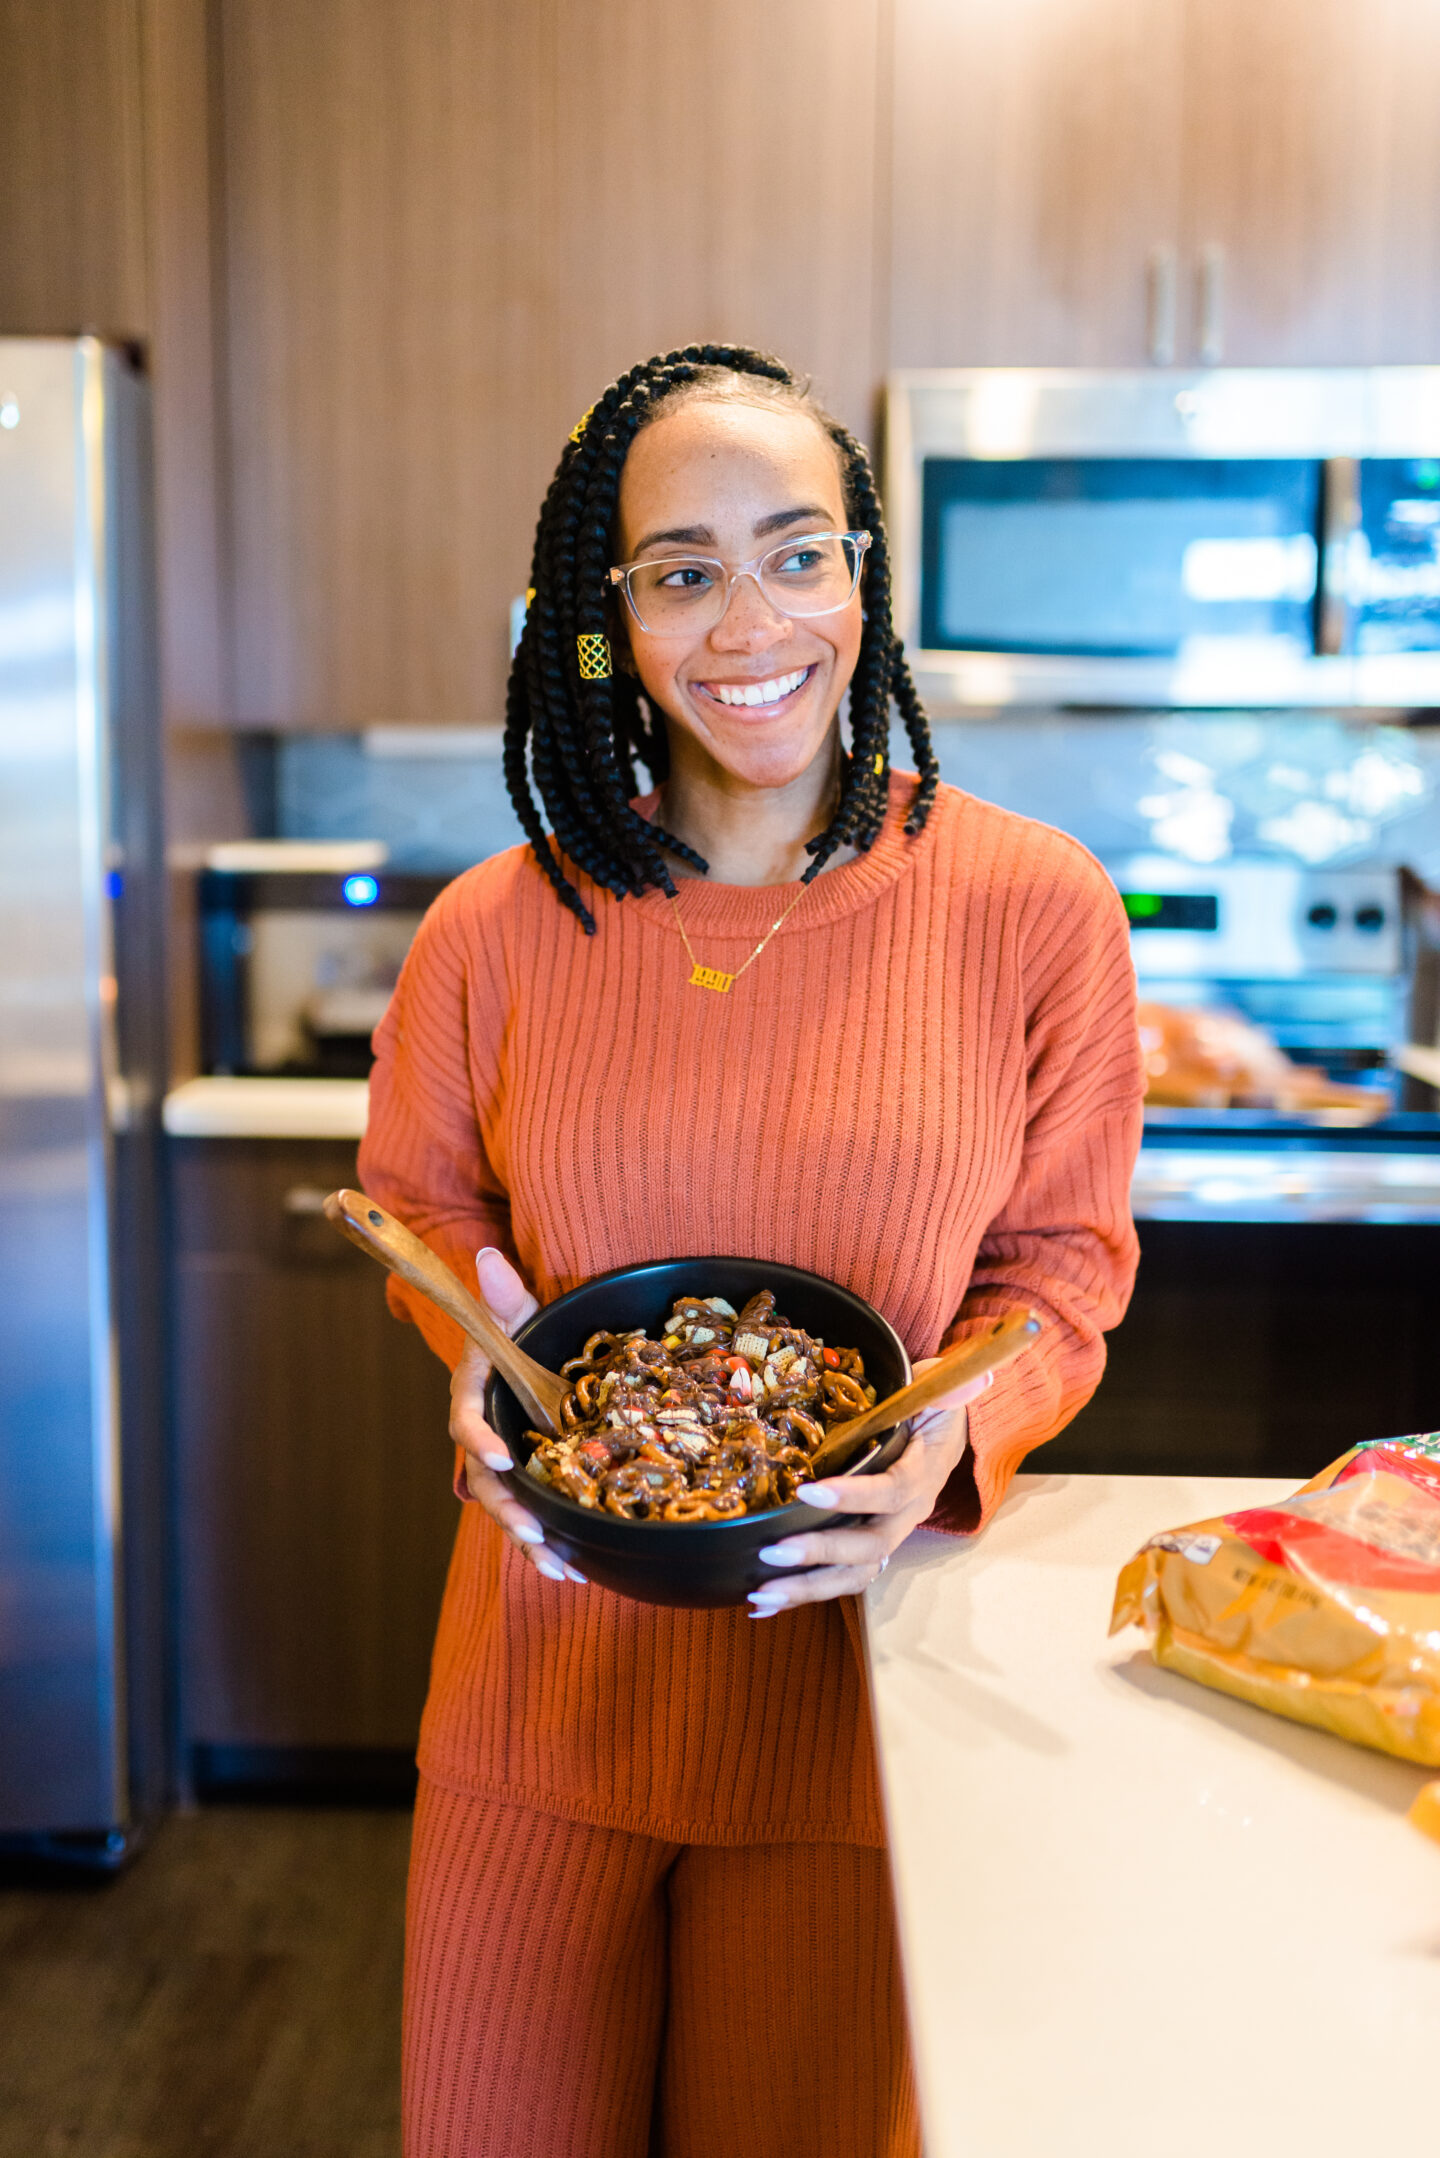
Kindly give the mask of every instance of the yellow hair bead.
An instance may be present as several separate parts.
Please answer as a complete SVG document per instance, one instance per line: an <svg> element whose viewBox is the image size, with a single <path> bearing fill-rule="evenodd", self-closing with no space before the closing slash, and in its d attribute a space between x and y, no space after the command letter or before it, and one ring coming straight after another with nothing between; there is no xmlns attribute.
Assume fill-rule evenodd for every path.
<svg viewBox="0 0 1440 2158"><path fill-rule="evenodd" d="M877 776L882 773L884 768L884 758L883 753L876 753L874 760L874 772Z"/></svg>
<svg viewBox="0 0 1440 2158"><path fill-rule="evenodd" d="M611 657L608 639L603 633L580 633L577 638L579 673L582 680L600 681L611 678Z"/></svg>
<svg viewBox="0 0 1440 2158"><path fill-rule="evenodd" d="M578 444L583 436L589 421L595 409L595 404L591 405L577 423L571 433L569 438L572 443Z"/></svg>

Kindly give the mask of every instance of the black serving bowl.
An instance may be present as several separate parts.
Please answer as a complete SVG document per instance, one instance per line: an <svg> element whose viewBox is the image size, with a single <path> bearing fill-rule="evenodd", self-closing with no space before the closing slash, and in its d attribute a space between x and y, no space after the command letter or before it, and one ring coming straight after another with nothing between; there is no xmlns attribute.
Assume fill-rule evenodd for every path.
<svg viewBox="0 0 1440 2158"><path fill-rule="evenodd" d="M527 1434L528 1419L507 1385L493 1374L486 1393L486 1419L505 1442L517 1467L501 1476L511 1493L542 1523L548 1548L601 1586L645 1603L694 1608L740 1604L753 1588L785 1576L758 1558L760 1549L789 1534L855 1525L869 1517L821 1512L798 1501L731 1520L695 1523L645 1523L586 1508L522 1472L535 1446ZM903 1343L881 1314L856 1294L813 1273L771 1262L745 1258L684 1258L625 1267L594 1277L536 1313L515 1337L538 1362L555 1371L601 1329L619 1332L640 1328L655 1337L679 1294L721 1295L738 1310L758 1289L769 1288L784 1318L833 1346L859 1349L867 1378L881 1399L909 1381L912 1369ZM902 1424L865 1455L858 1473L873 1473L890 1465L904 1449L909 1427Z"/></svg>

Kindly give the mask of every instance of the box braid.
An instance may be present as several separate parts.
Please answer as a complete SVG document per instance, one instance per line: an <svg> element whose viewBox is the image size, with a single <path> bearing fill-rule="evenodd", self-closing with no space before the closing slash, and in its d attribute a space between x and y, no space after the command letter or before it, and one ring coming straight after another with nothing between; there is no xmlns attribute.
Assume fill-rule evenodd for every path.
<svg viewBox="0 0 1440 2158"><path fill-rule="evenodd" d="M613 634L610 568L622 468L635 435L678 393L735 395L748 380L758 395L775 397L810 413L834 443L841 464L847 519L873 535L864 570L864 629L850 692L851 747L832 824L809 844L808 883L840 846L868 849L882 828L888 799L889 710L893 697L915 754L921 781L905 825L912 835L925 824L940 778L928 724L892 625L888 550L878 496L865 449L812 399L807 388L778 359L743 347L705 344L685 347L631 369L607 389L574 431L542 505L532 559L530 603L508 684L504 769L509 792L536 858L560 898L591 935L596 925L547 837L543 807L561 854L619 899L652 886L674 896L667 854L705 874L706 861L674 835L640 817L629 804L638 791L636 758L661 782L669 764L664 725L628 674L581 680L575 640L584 633Z"/></svg>

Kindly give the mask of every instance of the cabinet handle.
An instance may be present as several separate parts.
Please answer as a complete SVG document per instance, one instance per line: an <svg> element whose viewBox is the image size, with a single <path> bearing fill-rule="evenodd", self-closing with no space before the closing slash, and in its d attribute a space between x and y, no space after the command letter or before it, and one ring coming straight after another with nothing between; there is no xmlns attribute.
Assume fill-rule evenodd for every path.
<svg viewBox="0 0 1440 2158"><path fill-rule="evenodd" d="M1147 302L1147 350L1150 363L1157 366L1171 366L1176 358L1177 282L1176 252L1173 246L1161 245L1151 249L1146 268Z"/></svg>
<svg viewBox="0 0 1440 2158"><path fill-rule="evenodd" d="M1224 325L1226 264L1225 249L1217 243L1210 243L1200 249L1197 283L1197 338L1198 358L1203 365L1218 365L1224 357L1225 329Z"/></svg>
<svg viewBox="0 0 1440 2158"><path fill-rule="evenodd" d="M283 1211L287 1216L302 1217L324 1215L326 1192L321 1188L303 1185L295 1185L286 1190L281 1201Z"/></svg>
<svg viewBox="0 0 1440 2158"><path fill-rule="evenodd" d="M1322 655L1340 655L1345 649L1349 624L1350 577L1353 551L1360 522L1359 460L1351 456L1338 456L1326 460L1323 469L1323 504L1324 538L1318 596L1317 649Z"/></svg>

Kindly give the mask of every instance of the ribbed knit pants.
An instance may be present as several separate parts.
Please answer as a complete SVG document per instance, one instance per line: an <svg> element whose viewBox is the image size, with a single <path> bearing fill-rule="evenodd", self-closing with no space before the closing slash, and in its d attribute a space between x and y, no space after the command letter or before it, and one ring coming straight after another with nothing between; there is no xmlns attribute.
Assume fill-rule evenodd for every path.
<svg viewBox="0 0 1440 2158"><path fill-rule="evenodd" d="M918 2158L919 2142L885 1853L838 1844L680 1845L581 1824L441 1788L421 1778L416 1809L407 1918L404 2084L404 2158Z"/></svg>

